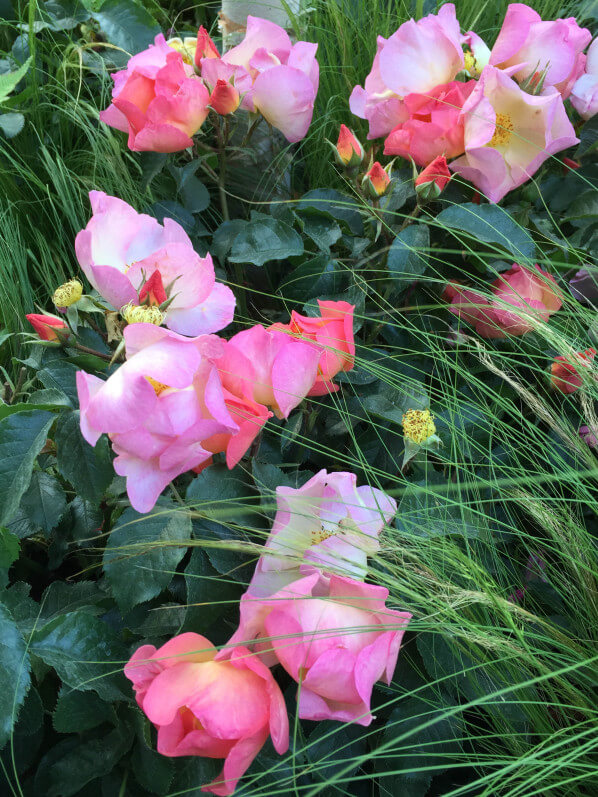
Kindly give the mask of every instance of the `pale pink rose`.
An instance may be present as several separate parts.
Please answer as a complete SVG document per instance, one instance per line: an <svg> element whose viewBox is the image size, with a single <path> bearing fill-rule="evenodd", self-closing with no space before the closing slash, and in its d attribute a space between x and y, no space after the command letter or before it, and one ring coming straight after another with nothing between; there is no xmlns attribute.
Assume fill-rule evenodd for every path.
<svg viewBox="0 0 598 797"><path fill-rule="evenodd" d="M456 284L448 284L443 295L451 302L450 311L473 326L478 334L485 338L503 338L521 335L533 330L540 321L547 321L552 314L562 307L562 295L553 277L535 265L532 270L514 263L510 270L502 274L492 282L491 289L492 298L488 299L476 291L463 288Z"/></svg>
<svg viewBox="0 0 598 797"><path fill-rule="evenodd" d="M240 625L229 645L242 639L262 655L274 657L300 686L298 693L298 714L301 719L320 720L335 720L368 726L373 718L369 707L374 684L381 680L390 685L395 668L402 638L412 614L387 608L388 589L315 570L308 575L290 584L268 598L257 598L245 593L240 602Z"/></svg>
<svg viewBox="0 0 598 797"><path fill-rule="evenodd" d="M224 342L214 336L201 336L191 339L151 324L129 324L124 331L127 359L106 381L82 371L77 372L77 385L81 416L80 421L82 435L93 446L102 433L108 434L117 457L113 462L116 473L127 478L127 492L132 506L139 512L148 512L153 508L161 492L177 476L207 461L213 455L202 443L217 434L237 435L241 430L228 408L214 361L221 355Z"/></svg>
<svg viewBox="0 0 598 797"><path fill-rule="evenodd" d="M568 96L575 81L583 72L585 57L582 53L591 40L591 31L579 27L574 17L552 21L543 21L538 13L527 5L520 3L514 3L508 6L503 25L491 52L489 64L501 69L508 69L517 81L522 82L536 75L538 81L545 69L544 87L554 86L564 98Z"/></svg>
<svg viewBox="0 0 598 797"><path fill-rule="evenodd" d="M215 87L218 80L224 80L232 84L242 97L241 107L252 112L257 111L274 127L281 131L289 142L296 142L304 138L311 122L319 81L319 67L316 58L317 44L300 41L293 45L285 30L274 23L258 17L248 16L247 29L244 39L220 58L201 58L201 75L209 86Z"/></svg>
<svg viewBox="0 0 598 797"><path fill-rule="evenodd" d="M196 76L192 65L185 63L181 54L167 45L163 35L159 34L147 50L132 57L125 68L115 74L111 105L100 113L100 119L107 124L129 134L128 145L131 150L138 151L175 152L192 146L192 137L200 129L208 114L209 92L201 80Z"/></svg>
<svg viewBox="0 0 598 797"><path fill-rule="evenodd" d="M232 795L238 782L270 736L275 749L280 754L287 752L289 741L288 717L282 694L268 668L246 648L240 647L218 651L205 637L189 632L175 637L157 649L150 644L137 648L124 669L125 676L132 682L138 705L157 729L157 751L169 757L191 756L224 759L223 772L211 783L202 787L202 791L217 795Z"/></svg>
<svg viewBox="0 0 598 797"><path fill-rule="evenodd" d="M465 154L449 165L451 169L469 181L492 202L497 202L510 191L526 182L550 156L579 142L563 105L562 97L555 88L546 89L542 95L534 96L521 90L515 81L495 67L487 66L462 109L465 138Z"/></svg>
<svg viewBox="0 0 598 797"><path fill-rule="evenodd" d="M598 113L598 39L595 39L588 50L584 73L574 83L570 97L572 105L585 120L589 119Z"/></svg>
<svg viewBox="0 0 598 797"><path fill-rule="evenodd" d="M128 303L139 304L148 292L143 289L151 279L154 290L146 298L158 302L166 296L173 299L165 312L165 324L174 331L186 335L200 335L218 331L230 323L234 316L235 298L229 287L215 281L214 267L209 253L203 258L196 253L188 236L180 225L172 219L165 218L163 225L152 217L138 213L124 201L97 191L90 191L90 198L93 214L85 229L79 232L74 243L78 260L90 283L114 308L119 309Z"/></svg>
<svg viewBox="0 0 598 797"><path fill-rule="evenodd" d="M436 158L443 155L448 158L454 158L464 153L464 120L461 114L462 107L476 85L476 81L472 80L465 83L457 81L438 86L424 94L409 94L404 101L404 107L408 115L407 119L392 130L385 142L384 154L412 158L419 166L427 166Z"/></svg>
<svg viewBox="0 0 598 797"><path fill-rule="evenodd" d="M357 486L356 475L345 472L330 473L323 469L297 489L284 486L276 487L277 511L271 532L264 546L264 552L259 560L247 592L256 597L267 597L301 577L301 566L307 564L362 580L367 576L367 557L376 553L380 548L378 537L385 524L395 516L397 506L395 500L380 490L369 486Z"/></svg>
<svg viewBox="0 0 598 797"><path fill-rule="evenodd" d="M271 329L267 330L260 325L256 325L233 336L226 344L223 355L217 362L223 386L235 396L247 396L260 404L270 407L279 418L286 418L295 407L304 399L316 382L318 364L322 351L307 342L296 339L282 331Z"/></svg>
<svg viewBox="0 0 598 797"><path fill-rule="evenodd" d="M489 62L491 51L482 38L472 31L469 31L463 35L461 40L466 49L464 56L464 70L471 78L477 78L484 68Z"/></svg>
<svg viewBox="0 0 598 797"><path fill-rule="evenodd" d="M317 368L317 376L307 395L312 396L324 395L336 391L340 388L331 382L335 375L341 371L353 370L355 351L353 328L353 319L354 305L341 301L318 300L318 305L321 313L320 317L308 317L292 311L289 324L273 324L269 330L279 330L293 334L301 341L311 342L321 353Z"/></svg>

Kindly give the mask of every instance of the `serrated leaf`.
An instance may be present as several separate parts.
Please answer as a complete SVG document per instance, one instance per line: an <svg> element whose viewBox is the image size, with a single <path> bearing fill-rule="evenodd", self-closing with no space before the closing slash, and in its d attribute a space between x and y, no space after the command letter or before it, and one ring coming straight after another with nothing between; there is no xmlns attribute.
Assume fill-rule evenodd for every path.
<svg viewBox="0 0 598 797"><path fill-rule="evenodd" d="M32 475L31 482L21 501L21 509L33 527L37 530L41 530L48 535L58 524L66 509L66 495L58 480L53 476L45 472L35 471Z"/></svg>
<svg viewBox="0 0 598 797"><path fill-rule="evenodd" d="M397 234L389 250L387 264L391 277L396 288L401 291L407 288L412 282L414 278L423 274L428 265L428 257L430 245L429 228L422 224L415 224L407 227Z"/></svg>
<svg viewBox="0 0 598 797"><path fill-rule="evenodd" d="M41 369L37 372L37 378L41 381L45 388L59 391L69 403L71 407L76 408L78 405L78 396L76 384L76 374L79 369L74 364L62 359L57 359L48 363Z"/></svg>
<svg viewBox="0 0 598 797"><path fill-rule="evenodd" d="M493 204L485 204L463 203L458 205L453 205L443 210L436 218L437 225L466 234L456 236L475 251L479 250L479 242L483 241L511 253L518 262L533 260L535 256L535 245L527 230L520 225L500 206Z"/></svg>
<svg viewBox="0 0 598 797"><path fill-rule="evenodd" d="M93 692L74 691L63 687L58 697L52 719L54 729L60 733L80 733L93 728L105 722L110 722L116 725L118 721L114 708Z"/></svg>
<svg viewBox="0 0 598 797"><path fill-rule="evenodd" d="M313 212L320 214L324 213L341 222L352 234L360 236L363 232L363 223L357 202L352 198L332 189L316 189L306 193L296 205L296 211L302 214Z"/></svg>
<svg viewBox="0 0 598 797"><path fill-rule="evenodd" d="M271 260L283 260L293 256L301 255L304 249L303 242L300 235L288 225L283 222L273 218L259 218L247 221L235 238L229 258L232 263L249 263L260 267Z"/></svg>
<svg viewBox="0 0 598 797"><path fill-rule="evenodd" d="M110 535L104 554L103 565L115 599L123 612L158 595L172 580L175 569L185 554L191 537L191 520L189 514L171 505L158 504L150 514L142 515L129 508L121 516Z"/></svg>
<svg viewBox="0 0 598 797"><path fill-rule="evenodd" d="M236 604L242 594L242 587L231 579L223 576L212 565L206 552L198 547L194 547L190 559L185 570L185 579L187 591L187 608L185 620L185 629L193 630L201 627L206 632L215 621Z"/></svg>
<svg viewBox="0 0 598 797"><path fill-rule="evenodd" d="M152 750L143 742L138 740L133 750L131 761L133 771L138 782L144 789L153 794L163 795L167 793L171 784L174 772L173 762L168 758Z"/></svg>
<svg viewBox="0 0 598 797"><path fill-rule="evenodd" d="M90 446L80 433L79 411L64 412L58 417L55 436L58 468L62 476L70 482L82 497L94 503L99 503L114 477L114 473L107 438L101 437L94 447Z"/></svg>
<svg viewBox="0 0 598 797"><path fill-rule="evenodd" d="M155 37L160 31L158 24L148 11L141 5L133 0L104 0L99 11L95 11L93 15L110 43L132 54L142 51L152 43Z"/></svg>
<svg viewBox="0 0 598 797"><path fill-rule="evenodd" d="M8 73L0 74L0 103L4 101L9 94L13 91L16 86L28 71L32 60L32 56L29 56L25 62L16 70Z"/></svg>
<svg viewBox="0 0 598 797"><path fill-rule="evenodd" d="M0 421L0 525L6 524L15 514L19 506L22 496L30 484L33 467L37 456L45 444L49 430L55 418L50 412L40 411L25 411L5 416Z"/></svg>
<svg viewBox="0 0 598 797"><path fill-rule="evenodd" d="M30 662L25 643L10 612L4 605L0 603L0 749L4 746L12 731L13 727L30 685Z"/></svg>

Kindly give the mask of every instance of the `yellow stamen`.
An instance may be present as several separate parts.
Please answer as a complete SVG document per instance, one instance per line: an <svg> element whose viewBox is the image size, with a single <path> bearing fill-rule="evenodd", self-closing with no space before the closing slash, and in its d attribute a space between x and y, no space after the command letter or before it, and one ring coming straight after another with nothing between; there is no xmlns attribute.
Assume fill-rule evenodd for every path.
<svg viewBox="0 0 598 797"><path fill-rule="evenodd" d="M184 62L190 65L194 65L195 54L197 39L194 37L187 37L183 40L178 37L174 37L166 41L168 46L181 54Z"/></svg>
<svg viewBox="0 0 598 797"><path fill-rule="evenodd" d="M332 530L332 531L325 529L322 525L321 527L311 530L311 539L312 545L316 545L321 543L336 534L338 530Z"/></svg>
<svg viewBox="0 0 598 797"><path fill-rule="evenodd" d="M475 57L471 51L468 50L464 52L464 69L471 74L478 74L477 62Z"/></svg>
<svg viewBox="0 0 598 797"><path fill-rule="evenodd" d="M508 144L513 134L514 126L510 115L501 113L496 113L496 125L494 135L487 146L494 147L504 146Z"/></svg>
<svg viewBox="0 0 598 797"><path fill-rule="evenodd" d="M56 307L68 307L80 300L83 292L83 287L81 282L75 278L58 287L53 294L53 301Z"/></svg>
<svg viewBox="0 0 598 797"><path fill-rule="evenodd" d="M430 437L436 433L436 428L431 414L429 410L423 410L409 409L403 416L402 420L404 436L420 446L423 443Z"/></svg>
<svg viewBox="0 0 598 797"><path fill-rule="evenodd" d="M160 396L165 390L169 389L169 386L156 380L149 376L145 376L145 379L150 383L154 390L157 396Z"/></svg>
<svg viewBox="0 0 598 797"><path fill-rule="evenodd" d="M157 306L143 306L128 304L121 309L121 315L128 324L135 323L150 323L159 326L163 323L164 316Z"/></svg>

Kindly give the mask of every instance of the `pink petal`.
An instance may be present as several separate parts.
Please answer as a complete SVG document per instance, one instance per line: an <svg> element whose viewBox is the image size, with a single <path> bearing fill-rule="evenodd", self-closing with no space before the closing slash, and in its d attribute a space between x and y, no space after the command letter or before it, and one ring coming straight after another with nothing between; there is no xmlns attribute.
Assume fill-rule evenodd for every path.
<svg viewBox="0 0 598 797"><path fill-rule="evenodd" d="M254 83L253 102L255 106L271 125L281 131L290 143L297 142L304 138L311 123L316 92L310 79L303 71L287 66L278 66L258 75Z"/></svg>
<svg viewBox="0 0 598 797"><path fill-rule="evenodd" d="M166 322L168 327L181 334L193 336L218 332L233 322L236 299L231 289L222 283L215 282L208 296L195 306L183 308L169 307Z"/></svg>

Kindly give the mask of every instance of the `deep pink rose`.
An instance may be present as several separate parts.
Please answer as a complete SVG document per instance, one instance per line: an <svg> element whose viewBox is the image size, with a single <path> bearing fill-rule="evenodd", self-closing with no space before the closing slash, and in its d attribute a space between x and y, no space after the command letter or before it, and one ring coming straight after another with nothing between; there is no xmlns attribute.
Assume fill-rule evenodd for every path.
<svg viewBox="0 0 598 797"><path fill-rule="evenodd" d="M595 39L588 50L585 71L574 83L570 97L572 105L585 120L589 119L598 113L598 39Z"/></svg>
<svg viewBox="0 0 598 797"><path fill-rule="evenodd" d="M562 296L553 277L536 265L532 270L514 263L512 268L493 281L491 288L492 298L488 299L475 290L466 289L456 284L449 284L445 290L444 295L450 302L450 311L473 326L478 334L485 338L502 338L521 335L534 329L540 320L545 321L562 306Z"/></svg>
<svg viewBox="0 0 598 797"><path fill-rule="evenodd" d="M461 116L464 126L465 154L450 164L451 169L469 181L492 202L497 202L510 191L526 182L550 156L579 142L563 105L562 97L555 88L547 88L543 94L535 96L523 91L507 74L492 66L486 66L477 84L463 106Z"/></svg>
<svg viewBox="0 0 598 797"><path fill-rule="evenodd" d="M215 281L214 267L209 253L203 258L196 253L188 236L180 225L172 219L164 218L163 226L153 217L138 213L124 201L97 191L90 191L90 198L93 214L85 229L78 233L75 242L77 258L90 283L114 308L119 309L128 303L139 304L147 296L146 283L154 279L156 301L164 296L158 284L158 276L163 290L172 300L165 313L165 324L174 331L186 335L208 334L220 330L231 322L234 314L235 298L229 287Z"/></svg>
<svg viewBox="0 0 598 797"><path fill-rule="evenodd" d="M277 752L282 755L288 749L289 737L288 719L283 696L267 667L244 647L228 648L219 652L205 637L189 632L175 637L157 649L150 644L137 648L124 669L125 675L132 682L138 705L157 729L157 749L160 754L173 757L190 756L225 759L222 773L211 783L202 787L202 791L217 795L232 795L238 782L270 736Z"/></svg>
<svg viewBox="0 0 598 797"><path fill-rule="evenodd" d="M389 685L392 679L404 631L412 615L387 608L388 589L315 570L308 575L288 585L269 598L255 598L246 593L240 601L240 625L231 642L261 640L254 645L262 655L273 656L300 686L298 701L299 718L313 720L335 720L368 726L373 718L369 707L374 684L381 679Z"/></svg>
<svg viewBox="0 0 598 797"><path fill-rule="evenodd" d="M476 85L476 81L472 80L465 83L457 81L438 86L424 94L409 94L404 101L404 106L408 115L406 120L393 129L385 142L384 154L412 158L419 166L427 166L436 158L443 155L447 158L454 158L464 153L464 121L461 111L464 104Z"/></svg>
<svg viewBox="0 0 598 797"><path fill-rule="evenodd" d="M527 5L520 3L513 3L508 6L503 25L491 52L489 63L501 69L508 69L517 81L522 82L537 75L538 81L545 69L544 87L554 86L561 94L564 99L569 96L573 84L584 71L585 57L582 53L591 40L591 31L579 27L574 17L552 21L543 21L538 13Z"/></svg>
<svg viewBox="0 0 598 797"><path fill-rule="evenodd" d="M167 45L163 35L159 34L148 49L130 58L126 68L115 73L111 105L100 113L100 119L107 124L129 134L128 145L130 149L136 151L175 152L192 146L192 137L200 128L208 115L209 92L201 80L196 76L192 65L185 63L181 54Z"/></svg>

